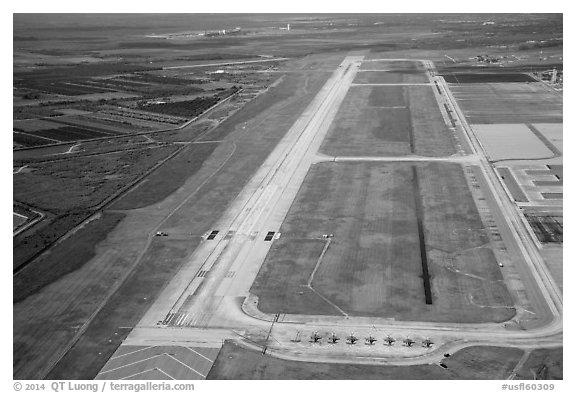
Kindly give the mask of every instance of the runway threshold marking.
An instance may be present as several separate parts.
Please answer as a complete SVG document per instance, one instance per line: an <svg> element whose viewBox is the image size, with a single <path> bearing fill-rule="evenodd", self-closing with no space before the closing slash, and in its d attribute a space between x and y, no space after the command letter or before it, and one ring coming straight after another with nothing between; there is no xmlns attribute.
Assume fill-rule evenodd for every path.
<svg viewBox="0 0 576 393"><path fill-rule="evenodd" d="M104 371L103 371L99 374L105 374L111 372L140 363L157 358L166 355L170 356L166 353L162 353L148 358L143 359L130 363L108 370Z"/></svg>
<svg viewBox="0 0 576 393"><path fill-rule="evenodd" d="M101 372L100 375L101 375L115 371L141 363L157 358L165 356L174 360L179 363L186 368L190 370L204 378L207 377L201 373L193 368L184 363L175 357L168 353L164 352L164 353L153 356L133 362L108 370ZM205 356L199 355L203 357Z"/></svg>

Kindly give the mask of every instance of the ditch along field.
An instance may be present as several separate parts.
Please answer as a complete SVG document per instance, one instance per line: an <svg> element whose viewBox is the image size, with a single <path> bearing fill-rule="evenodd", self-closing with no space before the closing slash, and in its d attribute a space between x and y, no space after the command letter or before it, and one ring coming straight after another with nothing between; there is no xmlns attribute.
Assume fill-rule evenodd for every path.
<svg viewBox="0 0 576 393"><path fill-rule="evenodd" d="M476 323L507 320L515 314L512 300L503 281L498 263L469 189L461 165L444 163L321 163L312 167L281 228L282 237L275 241L250 291L259 297L259 310L268 313L343 315L364 316L423 321ZM322 234L334 234L328 241Z"/></svg>
<svg viewBox="0 0 576 393"><path fill-rule="evenodd" d="M455 153L451 132L445 125L431 86L367 86L353 85L342 104L327 136L320 149L322 153L332 156L393 156L411 154L426 156L443 156Z"/></svg>

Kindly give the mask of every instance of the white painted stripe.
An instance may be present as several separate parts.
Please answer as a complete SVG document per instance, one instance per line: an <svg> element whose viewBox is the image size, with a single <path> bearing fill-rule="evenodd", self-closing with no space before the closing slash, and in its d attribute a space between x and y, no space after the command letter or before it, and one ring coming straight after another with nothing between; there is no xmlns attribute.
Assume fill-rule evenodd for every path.
<svg viewBox="0 0 576 393"><path fill-rule="evenodd" d="M127 364L108 370L104 371L100 373L101 375L107 373L121 369L136 364L150 360L155 358L160 357L164 355L168 355L166 353L162 353L151 357Z"/></svg>
<svg viewBox="0 0 576 393"><path fill-rule="evenodd" d="M119 358L133 354L139 352L143 351L147 349L153 348L156 346L151 346L143 348L137 350L120 355L116 356L111 358L111 360Z"/></svg>
<svg viewBox="0 0 576 393"><path fill-rule="evenodd" d="M151 371L158 371L165 375L169 378L173 380L175 379L167 373L162 370L158 368L153 368L137 373L136 373L119 379L124 380L125 380L133 377L139 375L144 374Z"/></svg>
<svg viewBox="0 0 576 393"><path fill-rule="evenodd" d="M173 318L174 318L175 314L176 313L171 313L166 322L168 325Z"/></svg>
<svg viewBox="0 0 576 393"><path fill-rule="evenodd" d="M201 377L206 378L206 376L189 366L179 360L173 356L171 355L169 355L167 356L175 360L181 364L185 367L196 373L201 376Z"/></svg>
<svg viewBox="0 0 576 393"><path fill-rule="evenodd" d="M212 362L214 361L209 358L205 356L200 353L189 347L185 347L187 348L194 353L199 356L203 358L211 363L214 363Z"/></svg>

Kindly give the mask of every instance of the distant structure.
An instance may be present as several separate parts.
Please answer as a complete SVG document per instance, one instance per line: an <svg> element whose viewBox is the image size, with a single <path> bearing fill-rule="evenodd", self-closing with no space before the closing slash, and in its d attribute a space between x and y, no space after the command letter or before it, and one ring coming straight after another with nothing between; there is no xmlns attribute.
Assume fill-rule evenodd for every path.
<svg viewBox="0 0 576 393"><path fill-rule="evenodd" d="M210 31L206 31L202 34L199 34L207 37L211 37L227 35L234 35L241 34L243 30L239 27L237 27L231 30L227 30L223 29L224 30Z"/></svg>

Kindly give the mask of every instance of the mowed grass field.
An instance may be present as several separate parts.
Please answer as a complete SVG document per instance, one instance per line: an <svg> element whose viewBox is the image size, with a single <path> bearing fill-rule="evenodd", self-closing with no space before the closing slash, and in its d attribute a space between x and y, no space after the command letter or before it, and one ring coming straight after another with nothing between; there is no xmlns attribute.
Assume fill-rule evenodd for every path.
<svg viewBox="0 0 576 393"><path fill-rule="evenodd" d="M452 136L442 117L431 86L352 86L342 104L327 136L320 149L322 153L333 156L395 156L413 154L428 156L443 156L455 153Z"/></svg>
<svg viewBox="0 0 576 393"><path fill-rule="evenodd" d="M473 323L508 320L515 313L510 296L502 279L498 264L460 166L456 164L422 163L324 163L315 165L308 174L280 230L282 237L274 243L250 291L260 297L259 310L270 313L341 315L367 316L411 320ZM432 304L426 304L421 251L426 254L432 295ZM306 286L327 241L321 234L334 234L314 276L310 287L327 299L322 298ZM422 245L418 233L418 219L422 223L425 241Z"/></svg>
<svg viewBox="0 0 576 393"><path fill-rule="evenodd" d="M369 61L364 61L359 69L364 70L373 70L386 71L406 73L420 73L424 72L424 68L420 62L416 61L408 61L410 60L402 61L380 60L373 60Z"/></svg>
<svg viewBox="0 0 576 393"><path fill-rule="evenodd" d="M361 70L356 76L353 83L360 84L364 83L371 84L391 84L414 83L428 83L428 79L424 73L418 72L411 73L390 71L379 71Z"/></svg>
<svg viewBox="0 0 576 393"><path fill-rule="evenodd" d="M304 362L284 360L263 355L259 352L245 349L232 342L226 342L220 351L212 368L206 378L210 380L285 380L299 379L308 380L369 380L441 380L464 379L505 379L511 372L522 356L523 350L516 348L490 347L470 347L459 351L443 361L447 368L443 368L435 364L404 366L390 366Z"/></svg>

